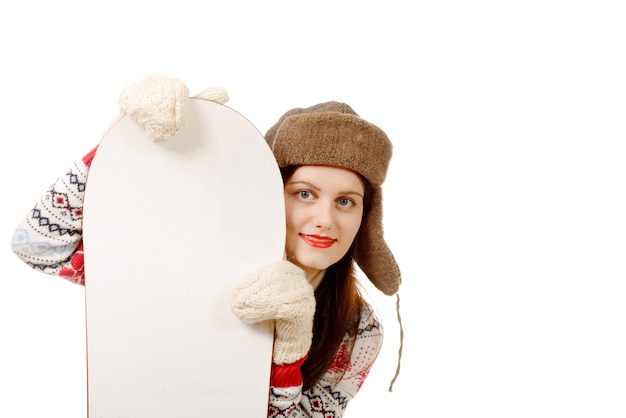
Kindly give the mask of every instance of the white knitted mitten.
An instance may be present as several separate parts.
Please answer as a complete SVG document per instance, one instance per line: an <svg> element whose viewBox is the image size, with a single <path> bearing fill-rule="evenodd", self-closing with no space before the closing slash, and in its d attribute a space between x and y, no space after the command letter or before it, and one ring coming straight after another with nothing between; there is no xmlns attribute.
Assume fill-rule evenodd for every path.
<svg viewBox="0 0 626 418"><path fill-rule="evenodd" d="M152 75L123 89L119 97L120 109L120 114L114 123L125 115L131 117L146 133L152 141L157 142L167 141L178 133L184 126L187 121L189 112L189 91L186 85L180 80L160 75ZM219 103L224 105L229 99L228 93L223 87L215 86L203 90L194 97Z"/></svg>
<svg viewBox="0 0 626 418"><path fill-rule="evenodd" d="M303 270L285 260L281 260L263 268L249 276L243 281L236 285L231 296L231 306L234 313L243 321L247 323L255 323L267 320L275 320L275 334L273 360L275 364L289 364L301 359L308 353L312 339L313 320L315 311L315 303L314 290L306 278Z"/></svg>
<svg viewBox="0 0 626 418"><path fill-rule="evenodd" d="M147 134L155 142L167 141L183 128L188 118L189 98L189 91L186 85L180 80L158 75L152 75L123 89L119 98L121 113L130 116Z"/></svg>

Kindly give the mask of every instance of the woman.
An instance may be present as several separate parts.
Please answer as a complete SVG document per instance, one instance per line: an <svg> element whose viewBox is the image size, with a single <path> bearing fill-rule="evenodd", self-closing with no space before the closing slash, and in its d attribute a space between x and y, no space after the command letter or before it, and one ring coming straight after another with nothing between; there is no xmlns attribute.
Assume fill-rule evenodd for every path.
<svg viewBox="0 0 626 418"><path fill-rule="evenodd" d="M391 156L391 144L383 131L362 119L347 104L328 102L304 109L294 109L286 113L265 135L281 169L285 186L286 232L286 258L262 269L236 286L231 301L234 312L245 322L274 320L276 329L268 417L340 417L351 399L356 395L380 350L382 342L382 331L372 309L359 292L353 269L353 259L377 288L389 295L396 293L401 281L397 265L383 238L382 229L382 186ZM53 185L51 189L22 222L13 239L13 248L17 255L34 268L84 284L82 248L82 202L86 180L94 149Z"/></svg>

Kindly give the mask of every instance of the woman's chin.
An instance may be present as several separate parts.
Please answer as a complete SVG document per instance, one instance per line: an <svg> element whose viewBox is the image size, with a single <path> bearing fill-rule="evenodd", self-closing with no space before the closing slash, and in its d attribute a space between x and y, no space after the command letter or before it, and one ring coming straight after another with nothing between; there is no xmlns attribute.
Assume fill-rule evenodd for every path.
<svg viewBox="0 0 626 418"><path fill-rule="evenodd" d="M325 270L333 264L327 260L313 260L309 259L301 260L296 257L292 262L302 269L308 274L311 273L317 273L321 271Z"/></svg>

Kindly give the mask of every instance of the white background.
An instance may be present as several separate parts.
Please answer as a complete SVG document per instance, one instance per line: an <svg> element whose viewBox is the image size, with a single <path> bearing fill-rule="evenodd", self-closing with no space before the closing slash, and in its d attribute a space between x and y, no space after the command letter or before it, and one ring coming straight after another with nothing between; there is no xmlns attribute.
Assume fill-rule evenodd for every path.
<svg viewBox="0 0 626 418"><path fill-rule="evenodd" d="M391 394L386 390L395 370L399 342L394 299L371 293L383 317L388 338L369 379L347 410L345 417L626 417L626 85L626 15L618 1L381 1L145 2L58 1L4 2L0 6L0 136L3 203L0 234L5 243L0 253L0 418L86 416L84 295L82 287L31 271L9 251L12 230L50 184L96 143L117 112L117 97L121 88L153 73L183 79L193 93L212 85L223 85L231 94L230 106L243 113L264 133L285 110L329 100L344 101L388 133L396 150L385 186L385 235L401 266L405 282L400 292L405 335L402 371Z"/></svg>

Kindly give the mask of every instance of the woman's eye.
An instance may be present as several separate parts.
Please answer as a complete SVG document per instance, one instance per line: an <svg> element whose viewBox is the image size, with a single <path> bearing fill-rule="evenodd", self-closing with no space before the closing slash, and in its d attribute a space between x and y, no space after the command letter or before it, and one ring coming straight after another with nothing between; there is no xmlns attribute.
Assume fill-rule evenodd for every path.
<svg viewBox="0 0 626 418"><path fill-rule="evenodd" d="M349 207L353 205L354 205L354 203L351 199L345 198L341 198L338 200L338 204L342 207Z"/></svg>
<svg viewBox="0 0 626 418"><path fill-rule="evenodd" d="M298 196L302 199L309 199L311 197L311 193L309 191L305 190L298 192Z"/></svg>

